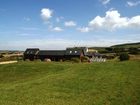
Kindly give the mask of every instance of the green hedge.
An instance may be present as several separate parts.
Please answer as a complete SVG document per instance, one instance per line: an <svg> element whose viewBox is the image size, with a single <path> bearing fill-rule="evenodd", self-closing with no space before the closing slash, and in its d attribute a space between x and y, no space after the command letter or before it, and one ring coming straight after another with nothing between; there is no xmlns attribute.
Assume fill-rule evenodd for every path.
<svg viewBox="0 0 140 105"><path fill-rule="evenodd" d="M73 59L72 57L70 61L77 63L81 62L80 58L78 58L74 57Z"/></svg>
<svg viewBox="0 0 140 105"><path fill-rule="evenodd" d="M129 56L128 53L121 53L119 57L120 61L122 61L129 60Z"/></svg>

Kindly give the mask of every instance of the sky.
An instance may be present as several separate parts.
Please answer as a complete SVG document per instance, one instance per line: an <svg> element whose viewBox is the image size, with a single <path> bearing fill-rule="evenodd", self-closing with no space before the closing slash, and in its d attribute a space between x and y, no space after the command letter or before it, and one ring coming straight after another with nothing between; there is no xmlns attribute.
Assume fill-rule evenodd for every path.
<svg viewBox="0 0 140 105"><path fill-rule="evenodd" d="M140 42L140 0L0 0L0 50L24 50L27 48L39 48L44 50L47 49L64 49L67 47L83 46L88 47L106 47L117 44L127 43Z"/></svg>

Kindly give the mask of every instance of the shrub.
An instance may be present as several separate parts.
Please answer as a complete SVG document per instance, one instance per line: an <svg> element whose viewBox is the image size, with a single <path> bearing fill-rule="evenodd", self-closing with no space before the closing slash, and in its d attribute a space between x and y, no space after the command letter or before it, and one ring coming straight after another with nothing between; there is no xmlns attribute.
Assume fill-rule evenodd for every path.
<svg viewBox="0 0 140 105"><path fill-rule="evenodd" d="M130 49L129 47L129 53L132 54L139 54L140 53L138 49L139 48L135 48L131 47Z"/></svg>
<svg viewBox="0 0 140 105"><path fill-rule="evenodd" d="M17 57L17 61L22 61L23 59L23 57L19 57L21 56Z"/></svg>
<svg viewBox="0 0 140 105"><path fill-rule="evenodd" d="M0 60L1 61L8 61L17 60L17 58L15 57L2 57Z"/></svg>
<svg viewBox="0 0 140 105"><path fill-rule="evenodd" d="M0 58L4 57L2 56L4 55L0 54Z"/></svg>
<svg viewBox="0 0 140 105"><path fill-rule="evenodd" d="M116 54L105 54L107 55L103 55L102 58L110 59L114 59L116 56Z"/></svg>
<svg viewBox="0 0 140 105"><path fill-rule="evenodd" d="M79 63L81 61L80 58L71 58L71 61L77 63Z"/></svg>
<svg viewBox="0 0 140 105"><path fill-rule="evenodd" d="M25 59L25 61L29 62L31 60L29 59Z"/></svg>
<svg viewBox="0 0 140 105"><path fill-rule="evenodd" d="M113 52L113 48L109 47L105 48L105 50L109 52Z"/></svg>
<svg viewBox="0 0 140 105"><path fill-rule="evenodd" d="M114 48L113 51L115 53L120 53L125 51L125 49L120 47L121 48L116 47L118 48Z"/></svg>
<svg viewBox="0 0 140 105"><path fill-rule="evenodd" d="M81 62L88 62L89 61L89 57L85 56L82 56L81 58Z"/></svg>
<svg viewBox="0 0 140 105"><path fill-rule="evenodd" d="M67 62L71 62L71 60L67 60L65 59L62 61Z"/></svg>
<svg viewBox="0 0 140 105"><path fill-rule="evenodd" d="M37 62L41 62L41 60L39 59L34 60Z"/></svg>
<svg viewBox="0 0 140 105"><path fill-rule="evenodd" d="M128 53L121 53L119 57L120 61L122 61L129 60L129 56Z"/></svg>

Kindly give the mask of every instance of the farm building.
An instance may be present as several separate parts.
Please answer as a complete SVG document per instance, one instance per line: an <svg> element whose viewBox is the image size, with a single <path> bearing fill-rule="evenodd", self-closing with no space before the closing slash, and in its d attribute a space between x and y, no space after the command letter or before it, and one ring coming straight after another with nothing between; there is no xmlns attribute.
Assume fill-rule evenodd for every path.
<svg viewBox="0 0 140 105"><path fill-rule="evenodd" d="M24 53L24 60L28 59L32 61L32 60L37 59L39 59L43 61L46 59L49 59L53 61L68 60L70 60L72 58L81 58L82 56L86 56L91 57L95 54L94 53L88 52L88 48L84 47L75 47L71 48L66 48L66 50L40 50L37 48L27 48L25 52Z"/></svg>
<svg viewBox="0 0 140 105"><path fill-rule="evenodd" d="M76 58L74 57L81 58L82 56L86 56L86 49L88 48L84 47L76 47L72 48L67 48L65 52L65 59L70 60L72 58Z"/></svg>
<svg viewBox="0 0 140 105"><path fill-rule="evenodd" d="M37 48L27 48L25 52L24 53L24 60L28 59L32 61L35 59L37 59L37 55L39 51L39 49Z"/></svg>
<svg viewBox="0 0 140 105"><path fill-rule="evenodd" d="M44 61L46 59L51 59L53 61L59 61L64 59L65 51L66 50L40 50L38 54L37 55L40 60Z"/></svg>

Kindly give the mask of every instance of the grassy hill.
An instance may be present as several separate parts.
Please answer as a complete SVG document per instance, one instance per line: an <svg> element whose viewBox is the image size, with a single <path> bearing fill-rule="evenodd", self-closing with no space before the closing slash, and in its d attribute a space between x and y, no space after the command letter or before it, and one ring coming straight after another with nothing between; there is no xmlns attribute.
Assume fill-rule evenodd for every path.
<svg viewBox="0 0 140 105"><path fill-rule="evenodd" d="M117 45L111 46L112 47L127 48L132 48L130 47L140 48L140 42L136 43L129 43Z"/></svg>
<svg viewBox="0 0 140 105"><path fill-rule="evenodd" d="M97 50L102 53L104 52L108 52L107 51L106 49L111 48L132 48L132 47L136 48L140 48L140 42L136 42L138 43L128 43L115 45L108 47L89 47L89 48Z"/></svg>
<svg viewBox="0 0 140 105"><path fill-rule="evenodd" d="M61 63L56 63L34 62L20 62L16 64L0 65L0 105L140 105L140 66L140 61L129 61L125 62L115 62L95 63L91 64Z"/></svg>

